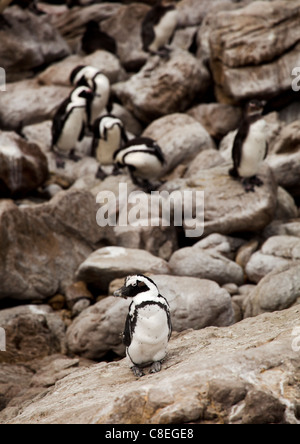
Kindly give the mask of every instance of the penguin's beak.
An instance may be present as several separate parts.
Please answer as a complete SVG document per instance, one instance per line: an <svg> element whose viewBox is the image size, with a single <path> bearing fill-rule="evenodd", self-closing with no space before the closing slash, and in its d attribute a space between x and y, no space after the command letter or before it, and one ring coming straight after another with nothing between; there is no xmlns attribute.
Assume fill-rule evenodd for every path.
<svg viewBox="0 0 300 444"><path fill-rule="evenodd" d="M127 294L128 292L127 287L123 287L113 293L114 297L120 297L125 299L129 296Z"/></svg>

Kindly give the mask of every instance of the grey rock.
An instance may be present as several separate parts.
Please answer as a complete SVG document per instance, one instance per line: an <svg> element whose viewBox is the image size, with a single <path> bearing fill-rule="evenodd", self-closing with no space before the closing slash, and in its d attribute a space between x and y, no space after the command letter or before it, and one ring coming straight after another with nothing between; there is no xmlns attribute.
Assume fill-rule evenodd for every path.
<svg viewBox="0 0 300 444"><path fill-rule="evenodd" d="M190 106L195 97L201 98L201 95L205 92L210 80L207 68L199 61L186 51L180 50L176 50L171 53L171 58L167 61L162 61L159 56L151 57L141 70L127 81L113 85L113 90L120 99L125 107L139 119L145 123L149 123L158 118L166 115L178 112L183 112Z"/></svg>
<svg viewBox="0 0 300 444"><path fill-rule="evenodd" d="M166 297L170 305L173 331L182 331L190 328L199 329L212 325L219 326L229 325L233 323L233 312L230 296L226 290L220 288L215 282L182 276L157 275L149 275L157 284L161 294ZM101 359L111 350L119 355L124 357L125 349L120 338L124 328L130 300L125 300L112 297L104 299L87 309L75 319L67 331L67 341L68 347L71 352L90 359Z"/></svg>
<svg viewBox="0 0 300 444"><path fill-rule="evenodd" d="M169 264L174 275L181 276L191 276L199 278L209 279L216 282L221 285L228 283L235 283L238 285L242 285L244 281L243 272L242 268L237 264L216 251L212 250L207 250L200 248L196 246L184 248L177 251L171 257Z"/></svg>
<svg viewBox="0 0 300 444"><path fill-rule="evenodd" d="M54 353L63 353L66 351L65 342L65 326L59 315L54 312L48 305L24 305L6 309L0 311L0 324L6 333L6 352L3 360L10 362L25 362L36 358L50 355Z"/></svg>
<svg viewBox="0 0 300 444"><path fill-rule="evenodd" d="M48 177L48 164L45 156L36 144L27 142L16 134L12 132L0 132L0 192L2 197L11 197L23 195L36 189L44 183Z"/></svg>
<svg viewBox="0 0 300 444"><path fill-rule="evenodd" d="M182 193L189 191L193 197L193 201L192 205L193 209L194 221L188 220L188 224L184 224L184 229L192 232L191 227L195 228L196 223L204 229L204 235L215 233L226 234L244 232L244 231L255 232L264 229L273 219L275 214L277 202L277 186L271 171L267 165L262 165L258 176L263 180L264 186L255 189L255 193L246 193L241 183L230 177L228 172L231 166L230 164L225 164L220 166L205 170L200 170L196 176L178 181L171 181L161 187L161 191L165 189L170 192L177 190ZM204 221L203 218L203 207L200 194L197 198L197 191L204 193ZM199 230L202 237L203 231ZM194 235L198 236L196 230ZM197 204L199 208L195 208Z"/></svg>
<svg viewBox="0 0 300 444"><path fill-rule="evenodd" d="M148 55L142 50L141 28L142 22L150 8L145 4L136 2L135 4L121 6L116 13L106 20L101 23L101 29L115 39L118 47L118 54L122 64L127 69L125 70L134 72L138 69L146 62Z"/></svg>
<svg viewBox="0 0 300 444"><path fill-rule="evenodd" d="M230 132L236 129L239 125L241 117L241 112L240 108L224 104L214 103L207 104L201 104L194 107L189 110L188 114L200 123L201 123L211 136L215 139L220 140Z"/></svg>
<svg viewBox="0 0 300 444"><path fill-rule="evenodd" d="M262 279L246 300L244 305L245 317L256 316L265 312L272 312L286 309L294 305L299 305L300 301L300 265L291 265L289 264L276 270L272 271Z"/></svg>
<svg viewBox="0 0 300 444"><path fill-rule="evenodd" d="M42 122L42 121L52 119L57 108L69 94L72 88L63 86L49 85L41 86L35 78L28 80L24 80L10 84L5 94L0 94L0 121L2 129L9 130L19 130L24 126Z"/></svg>
<svg viewBox="0 0 300 444"><path fill-rule="evenodd" d="M79 65L89 65L97 67L102 73L108 77L110 83L115 83L124 80L125 74L121 66L118 58L114 55L106 51L100 50L86 56L82 56L75 54L70 56L59 62L53 64L40 74L37 76L41 85L51 85L70 86L70 75L74 68L75 68Z"/></svg>
<svg viewBox="0 0 300 444"><path fill-rule="evenodd" d="M0 239L2 255L0 260L1 298L14 298L20 300L43 300L65 290L73 281L74 274L79 266L92 252L96 245L104 245L108 238L113 242L112 233L109 228L102 229L96 225L96 205L94 197L88 192L72 190L59 193L48 203L32 206L18 207L11 201L2 200L0 204Z"/></svg>
<svg viewBox="0 0 300 444"><path fill-rule="evenodd" d="M248 262L245 270L249 279L253 282L258 282L265 276L274 270L286 265L292 265L300 262L300 241L298 237L282 235L283 236L272 236L264 243L260 251L254 253Z"/></svg>
<svg viewBox="0 0 300 444"><path fill-rule="evenodd" d="M7 81L12 82L29 76L33 76L35 69L61 59L70 54L70 50L67 44L45 15L37 15L32 13L27 9L23 9L15 6L7 9L4 13L4 18L11 25L0 30L0 39L1 43L0 54L0 66L6 70Z"/></svg>
<svg viewBox="0 0 300 444"><path fill-rule="evenodd" d="M241 9L230 11L220 11L211 17L210 34L211 66L216 86L215 90L218 100L224 103L234 103L260 96L265 97L274 97L291 88L291 67L297 66L297 55L299 51L298 42L299 38L297 16L299 12L299 4L295 2L278 1L270 1L252 2ZM266 40L270 43L265 45Z"/></svg>
<svg viewBox="0 0 300 444"><path fill-rule="evenodd" d="M117 278L126 277L127 275L151 273L162 274L169 274L170 270L167 262L160 258L154 256L149 252L137 249L118 247L105 247L94 252L81 264L76 273L77 279L93 285L102 290L107 292L110 282Z"/></svg>
<svg viewBox="0 0 300 444"><path fill-rule="evenodd" d="M161 148L166 159L166 165L163 169L162 174L168 173L180 164L188 165L196 156L204 150L211 149L215 149L215 144L203 126L194 119L186 114L176 113L161 118L154 121L151 125L147 127L143 134L144 137L149 137L155 140Z"/></svg>
<svg viewBox="0 0 300 444"><path fill-rule="evenodd" d="M270 165L279 184L294 196L300 196L299 182L298 178L300 173L299 168L299 159L300 153L298 148L299 142L300 121L298 120L288 125L283 127L274 142L270 147L270 154L267 159L268 164Z"/></svg>
<svg viewBox="0 0 300 444"><path fill-rule="evenodd" d="M9 424L18 423L53 423L152 424L215 423L243 424L261 422L299 424L299 385L296 377L300 363L300 354L292 349L293 331L299 324L299 307L279 312L263 314L254 318L247 319L232 326L220 328L212 327L197 331L189 330L173 336L169 345L169 353L160 373L153 375L146 375L142 381L134 378L125 360L108 364L103 362L89 368L79 369L58 382L42 396L29 402L24 406L20 405L12 411L8 409L2 411L0 417L1 422ZM57 406L59 402L60 408L58 412Z"/></svg>

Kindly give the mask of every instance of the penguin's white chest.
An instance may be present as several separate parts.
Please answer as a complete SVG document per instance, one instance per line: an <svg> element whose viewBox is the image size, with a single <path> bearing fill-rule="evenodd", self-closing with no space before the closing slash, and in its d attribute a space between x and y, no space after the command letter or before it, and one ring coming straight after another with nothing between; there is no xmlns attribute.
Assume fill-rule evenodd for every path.
<svg viewBox="0 0 300 444"><path fill-rule="evenodd" d="M156 305L150 305L139 309L136 324L131 343L127 350L127 353L133 363L138 365L150 363L163 360L165 358L168 341L169 329L166 311Z"/></svg>
<svg viewBox="0 0 300 444"><path fill-rule="evenodd" d="M77 107L72 109L66 121L60 136L57 143L57 147L60 151L65 152L70 152L75 146L79 138L82 128L83 123L85 118L85 108L81 107Z"/></svg>
<svg viewBox="0 0 300 444"><path fill-rule="evenodd" d="M115 125L107 131L107 140L100 138L96 152L96 157L98 161L101 165L110 165L114 163L113 156L116 151L120 148L121 144L121 131L119 126Z"/></svg>
<svg viewBox="0 0 300 444"><path fill-rule="evenodd" d="M248 136L243 145L241 160L238 170L239 176L247 178L254 176L258 173L259 168L265 157L266 153L267 146L265 132L266 121L260 120L252 125L249 131Z"/></svg>
<svg viewBox="0 0 300 444"><path fill-rule="evenodd" d="M161 173L162 169L162 165L160 161L156 156L145 151L132 151L126 155L125 161L126 165L135 167L135 175L144 179L153 179L158 178Z"/></svg>
<svg viewBox="0 0 300 444"><path fill-rule="evenodd" d="M155 39L149 47L150 50L155 52L168 43L171 38L176 27L178 22L178 14L177 10L171 10L164 15L158 24L154 28Z"/></svg>

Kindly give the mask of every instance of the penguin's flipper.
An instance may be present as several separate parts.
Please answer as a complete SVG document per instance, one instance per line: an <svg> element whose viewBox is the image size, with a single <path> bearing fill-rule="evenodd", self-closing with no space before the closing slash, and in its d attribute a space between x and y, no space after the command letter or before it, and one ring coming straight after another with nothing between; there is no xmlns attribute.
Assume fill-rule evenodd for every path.
<svg viewBox="0 0 300 444"><path fill-rule="evenodd" d="M83 122L82 126L81 131L78 138L78 141L82 141L85 135L85 125Z"/></svg>
<svg viewBox="0 0 300 444"><path fill-rule="evenodd" d="M131 343L132 337L131 331L132 331L131 321L131 317L128 313L125 324L125 328L122 336L123 340L123 344L127 347L129 347Z"/></svg>
<svg viewBox="0 0 300 444"><path fill-rule="evenodd" d="M52 125L52 147L56 145L60 136L66 120L68 116L68 114L66 111L67 106L69 102L69 98L66 98L61 104L58 108L53 118Z"/></svg>

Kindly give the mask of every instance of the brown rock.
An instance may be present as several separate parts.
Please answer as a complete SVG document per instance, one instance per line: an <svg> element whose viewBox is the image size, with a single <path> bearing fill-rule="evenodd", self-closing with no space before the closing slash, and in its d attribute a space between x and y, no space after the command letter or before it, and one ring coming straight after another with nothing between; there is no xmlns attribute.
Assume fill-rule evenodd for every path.
<svg viewBox="0 0 300 444"><path fill-rule="evenodd" d="M15 423L70 423L137 424L227 423L233 424L263 422L297 424L299 415L299 399L300 395L297 375L300 363L300 354L292 349L292 333L295 327L299 326L299 308L294 307L281 312L264 314L258 317L245 320L229 327L218 328L212 327L197 331L189 330L173 337L169 345L169 354L160 373L153 375L147 375L141 380L136 380L132 375L125 360L112 363L101 363L89 368L79 369L58 382L42 396L12 410L6 409L0 414L0 421L10 424ZM58 412L57 406L59 402L60 408Z"/></svg>
<svg viewBox="0 0 300 444"><path fill-rule="evenodd" d="M27 193L36 189L45 182L48 177L48 164L45 156L37 145L33 143L29 143L14 133L10 133L0 132L0 193L2 197L13 197L27 194Z"/></svg>

